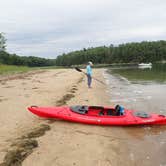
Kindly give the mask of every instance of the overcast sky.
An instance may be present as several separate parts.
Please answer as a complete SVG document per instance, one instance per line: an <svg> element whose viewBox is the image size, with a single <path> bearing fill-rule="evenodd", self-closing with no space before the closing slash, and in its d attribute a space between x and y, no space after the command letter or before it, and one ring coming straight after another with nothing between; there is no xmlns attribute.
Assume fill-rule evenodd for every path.
<svg viewBox="0 0 166 166"><path fill-rule="evenodd" d="M4 32L7 39L7 51L20 55L31 56L37 56L49 58L54 58L58 55L79 49L104 45L117 44L129 42L137 42L145 40L151 41L154 40L166 40L166 0L0 0L0 32Z"/></svg>

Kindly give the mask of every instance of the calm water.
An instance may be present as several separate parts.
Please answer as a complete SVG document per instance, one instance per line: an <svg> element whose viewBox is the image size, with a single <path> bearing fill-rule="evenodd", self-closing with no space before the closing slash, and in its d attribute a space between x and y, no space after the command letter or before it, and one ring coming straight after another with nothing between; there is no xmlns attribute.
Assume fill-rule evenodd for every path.
<svg viewBox="0 0 166 166"><path fill-rule="evenodd" d="M110 101L112 105L118 104L122 105L126 108L131 109L148 112L153 112L166 115L166 64L157 64L152 66L152 68L141 69L136 67L131 68L125 67L109 69L109 73L105 73L104 75L107 81L108 87L108 92L110 95ZM137 127L111 128L114 134L120 138L125 136L125 140L121 141L119 145L123 147L122 151L120 155L126 159L123 165L134 165L157 166L166 166L166 126L140 126Z"/></svg>
<svg viewBox="0 0 166 166"><path fill-rule="evenodd" d="M144 82L151 82L162 83L166 83L166 64L153 64L152 67L148 68L138 67L122 67L109 69L111 70L109 71L115 73L113 74L118 74L127 79L133 83Z"/></svg>

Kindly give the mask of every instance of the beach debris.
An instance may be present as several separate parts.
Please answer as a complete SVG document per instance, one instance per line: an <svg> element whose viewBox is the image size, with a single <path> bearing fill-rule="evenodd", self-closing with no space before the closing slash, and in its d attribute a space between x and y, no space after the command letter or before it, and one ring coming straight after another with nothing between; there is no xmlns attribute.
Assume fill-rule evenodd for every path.
<svg viewBox="0 0 166 166"><path fill-rule="evenodd" d="M64 95L61 99L56 102L56 105L59 106L66 105L67 101L69 101L72 97L73 99L74 95L69 93L65 95Z"/></svg>
<svg viewBox="0 0 166 166"><path fill-rule="evenodd" d="M35 128L31 131L27 133L21 137L13 141L11 145L7 151L7 153L4 158L3 163L0 163L0 166L20 166L22 165L22 161L29 155L32 153L34 148L38 147L38 142L34 139L43 135L44 135L47 130L50 130L50 126L45 124L41 124L41 125Z"/></svg>

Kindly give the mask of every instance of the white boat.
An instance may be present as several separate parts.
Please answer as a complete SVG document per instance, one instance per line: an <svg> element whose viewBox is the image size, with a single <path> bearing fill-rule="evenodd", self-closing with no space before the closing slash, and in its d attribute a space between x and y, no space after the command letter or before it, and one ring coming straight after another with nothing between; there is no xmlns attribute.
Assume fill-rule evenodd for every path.
<svg viewBox="0 0 166 166"><path fill-rule="evenodd" d="M140 68L144 68L142 69L147 68L152 68L152 63L142 63L138 64L139 69Z"/></svg>
<svg viewBox="0 0 166 166"><path fill-rule="evenodd" d="M152 63L140 63L139 66L152 66Z"/></svg>

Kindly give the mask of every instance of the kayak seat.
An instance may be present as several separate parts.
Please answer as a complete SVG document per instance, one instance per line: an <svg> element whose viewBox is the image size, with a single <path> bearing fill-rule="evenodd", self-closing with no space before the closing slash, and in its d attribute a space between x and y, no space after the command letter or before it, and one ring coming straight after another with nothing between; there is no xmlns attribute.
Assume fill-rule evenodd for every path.
<svg viewBox="0 0 166 166"><path fill-rule="evenodd" d="M88 112L88 107L86 106L81 106L78 110L78 111L83 113L84 114Z"/></svg>
<svg viewBox="0 0 166 166"><path fill-rule="evenodd" d="M84 106L76 105L77 106L72 106L70 107L71 111L76 112L74 113L85 114L88 112L88 106Z"/></svg>
<svg viewBox="0 0 166 166"><path fill-rule="evenodd" d="M100 116L103 116L104 115L104 111L102 109L99 113Z"/></svg>
<svg viewBox="0 0 166 166"><path fill-rule="evenodd" d="M114 116L115 114L114 110L110 109L108 110L107 111L107 115L109 115Z"/></svg>
<svg viewBox="0 0 166 166"><path fill-rule="evenodd" d="M120 116L120 105L116 105L115 108L116 116Z"/></svg>

